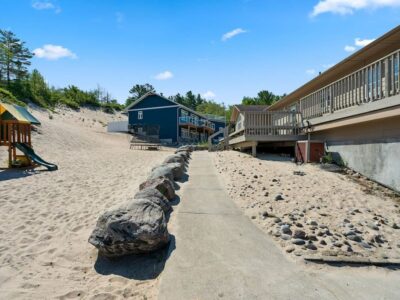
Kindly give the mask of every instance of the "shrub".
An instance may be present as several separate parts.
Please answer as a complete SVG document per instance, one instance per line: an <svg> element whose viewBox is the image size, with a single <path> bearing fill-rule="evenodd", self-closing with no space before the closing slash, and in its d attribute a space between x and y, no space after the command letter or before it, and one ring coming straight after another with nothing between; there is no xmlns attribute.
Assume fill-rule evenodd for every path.
<svg viewBox="0 0 400 300"><path fill-rule="evenodd" d="M5 89L1 88L0 89L0 101L4 102L5 103L12 104L16 104L21 106L25 106L27 105L23 102L18 100L12 93Z"/></svg>

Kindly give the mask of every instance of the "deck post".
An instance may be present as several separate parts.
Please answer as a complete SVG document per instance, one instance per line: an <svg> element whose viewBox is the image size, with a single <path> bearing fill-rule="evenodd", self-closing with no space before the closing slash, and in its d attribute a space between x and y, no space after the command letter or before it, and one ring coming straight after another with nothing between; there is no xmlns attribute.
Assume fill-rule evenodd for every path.
<svg viewBox="0 0 400 300"><path fill-rule="evenodd" d="M252 156L255 157L257 156L257 146L258 142L254 142L252 146Z"/></svg>

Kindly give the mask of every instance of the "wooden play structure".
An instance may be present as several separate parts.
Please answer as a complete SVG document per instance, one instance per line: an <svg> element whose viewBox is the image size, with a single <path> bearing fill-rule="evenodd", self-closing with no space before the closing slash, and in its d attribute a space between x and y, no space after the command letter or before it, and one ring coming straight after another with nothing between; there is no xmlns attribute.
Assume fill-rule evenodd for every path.
<svg viewBox="0 0 400 300"><path fill-rule="evenodd" d="M41 165L45 166L49 170L56 170L58 166L48 163L35 154L32 148L32 141L31 137L32 125L40 125L40 122L24 108L16 105L6 104L0 102L0 146L8 147L8 168ZM23 153L22 154L18 154L17 150Z"/></svg>

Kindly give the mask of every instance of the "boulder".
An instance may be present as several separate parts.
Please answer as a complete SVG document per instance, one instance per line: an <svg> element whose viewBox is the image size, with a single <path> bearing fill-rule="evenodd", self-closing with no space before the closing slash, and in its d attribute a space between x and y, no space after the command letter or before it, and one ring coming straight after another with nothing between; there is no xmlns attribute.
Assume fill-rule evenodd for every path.
<svg viewBox="0 0 400 300"><path fill-rule="evenodd" d="M173 173L171 168L167 167L164 165L162 166L160 166L153 168L148 178L148 180L152 180L157 178L160 177L165 177L171 181L175 180L174 179Z"/></svg>
<svg viewBox="0 0 400 300"><path fill-rule="evenodd" d="M89 238L89 242L98 249L101 255L112 257L120 256L130 254L135 254L151 252L159 249L165 246L169 241L169 234L167 228L167 223L165 215L161 207L146 199L137 199L129 204L129 208L118 208L114 210L106 212L100 216L97 222L96 227Z"/></svg>
<svg viewBox="0 0 400 300"><path fill-rule="evenodd" d="M179 150L179 149L175 151L175 155L179 155L184 156L186 160L190 157L190 152L186 150Z"/></svg>
<svg viewBox="0 0 400 300"><path fill-rule="evenodd" d="M185 159L180 155L175 154L175 155L168 156L164 161L164 164L173 163L178 163L183 164L185 163Z"/></svg>
<svg viewBox="0 0 400 300"><path fill-rule="evenodd" d="M144 189L135 194L134 198L135 199L127 203L127 209L130 209L131 202L137 199L145 199L150 201L157 205L158 205L163 209L164 213L169 213L172 209L171 205L168 200L160 191L155 188L151 187L148 188Z"/></svg>
<svg viewBox="0 0 400 300"><path fill-rule="evenodd" d="M176 180L180 180L183 178L184 172L185 167L184 164L178 163L166 163L168 164L163 164L154 168L153 169L151 174L154 174L154 172L168 173L168 170L172 175L172 179L176 181Z"/></svg>
<svg viewBox="0 0 400 300"><path fill-rule="evenodd" d="M139 185L139 190L143 190L147 188L155 188L169 200L173 200L176 196L173 184L167 177L161 176L146 181Z"/></svg>

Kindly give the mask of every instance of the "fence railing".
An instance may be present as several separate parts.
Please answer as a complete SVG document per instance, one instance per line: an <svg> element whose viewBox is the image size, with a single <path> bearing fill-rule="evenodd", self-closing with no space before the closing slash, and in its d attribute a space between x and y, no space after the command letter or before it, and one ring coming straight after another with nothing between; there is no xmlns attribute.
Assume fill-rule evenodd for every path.
<svg viewBox="0 0 400 300"><path fill-rule="evenodd" d="M309 119L319 117L336 111L374 101L380 100L400 93L399 84L400 56L400 49L354 72L302 98L297 104L297 111L301 112L304 119Z"/></svg>
<svg viewBox="0 0 400 300"><path fill-rule="evenodd" d="M236 131L229 135L232 136L240 134L244 134L247 136L268 136L291 135L300 135L302 128L302 119L300 113L288 111L265 111L261 112L243 112L243 117L240 126L236 126Z"/></svg>
<svg viewBox="0 0 400 300"><path fill-rule="evenodd" d="M187 116L183 116L179 117L179 124L181 124L185 125L189 124L193 125L197 127L207 127L212 129L215 130L215 124L207 120L201 119L196 118Z"/></svg>

